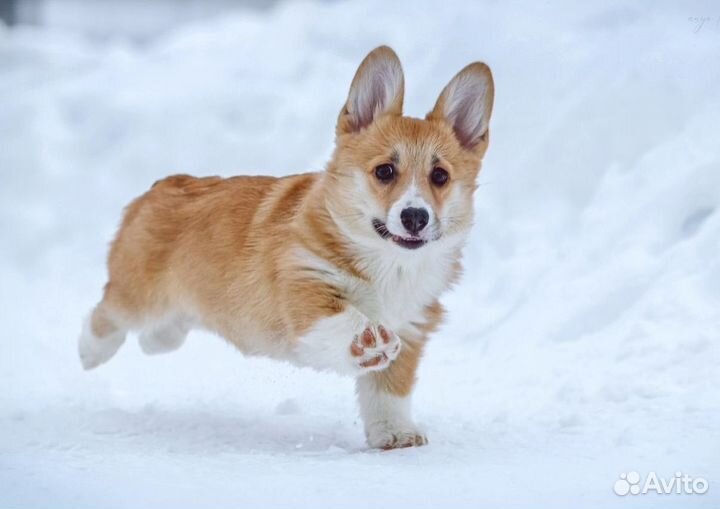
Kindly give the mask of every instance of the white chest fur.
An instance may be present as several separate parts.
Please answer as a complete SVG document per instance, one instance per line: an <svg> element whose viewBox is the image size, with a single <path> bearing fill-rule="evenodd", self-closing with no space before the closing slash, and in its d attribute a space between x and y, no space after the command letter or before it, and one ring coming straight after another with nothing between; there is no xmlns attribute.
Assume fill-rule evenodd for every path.
<svg viewBox="0 0 720 509"><path fill-rule="evenodd" d="M370 282L364 282L365 291L350 295L357 300L356 305L363 311L395 330L410 328L412 323L422 323L424 319L424 309L431 304L448 288L452 275L452 271L455 260L453 254L443 249L432 249L437 246L429 245L419 249L427 252L411 252L393 256L382 256L365 259Z"/></svg>
<svg viewBox="0 0 720 509"><path fill-rule="evenodd" d="M354 306L371 319L379 321L393 330L400 330L414 328L412 324L423 323L425 306L431 305L449 286L459 251L461 239L443 239L445 241L433 242L415 251L407 251L391 244L380 252L371 250L358 254L358 262L368 280L356 278L306 251L299 253L305 265L312 261L311 265L321 269L320 273L324 279L340 287Z"/></svg>

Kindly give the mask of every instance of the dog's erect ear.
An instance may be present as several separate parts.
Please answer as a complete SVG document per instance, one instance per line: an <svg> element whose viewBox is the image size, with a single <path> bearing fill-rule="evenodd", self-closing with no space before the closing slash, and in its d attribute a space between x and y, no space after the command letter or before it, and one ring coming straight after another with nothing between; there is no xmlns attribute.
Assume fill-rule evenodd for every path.
<svg viewBox="0 0 720 509"><path fill-rule="evenodd" d="M485 139L492 111L494 98L494 84L492 74L488 66L484 63L476 62L467 66L456 75L443 90L438 99L434 108L427 116L427 120L438 120L443 119L451 125L458 140L464 148L471 150L477 146L479 142Z"/></svg>
<svg viewBox="0 0 720 509"><path fill-rule="evenodd" d="M404 95L404 78L402 69L399 59L393 50L386 46L380 46L368 54L359 67L352 82L348 98L338 118L337 133L344 134L359 131L371 124L373 120L384 114L401 115Z"/></svg>

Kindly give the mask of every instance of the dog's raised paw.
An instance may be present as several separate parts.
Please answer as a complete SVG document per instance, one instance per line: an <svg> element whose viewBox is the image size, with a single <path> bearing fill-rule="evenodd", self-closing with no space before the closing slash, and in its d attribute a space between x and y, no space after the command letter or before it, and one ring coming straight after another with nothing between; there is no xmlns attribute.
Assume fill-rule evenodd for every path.
<svg viewBox="0 0 720 509"><path fill-rule="evenodd" d="M379 324L377 325L369 325L359 334L355 336L351 344L350 349L351 353L358 368L362 371L375 371L387 368L390 364L398 355L401 347L401 342L397 335L383 326Z"/></svg>

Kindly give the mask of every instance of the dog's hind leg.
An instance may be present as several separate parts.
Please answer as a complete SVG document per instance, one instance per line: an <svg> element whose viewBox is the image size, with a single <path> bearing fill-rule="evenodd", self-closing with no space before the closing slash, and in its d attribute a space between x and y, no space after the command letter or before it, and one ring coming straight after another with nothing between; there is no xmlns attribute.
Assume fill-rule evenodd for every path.
<svg viewBox="0 0 720 509"><path fill-rule="evenodd" d="M190 321L186 316L176 315L148 325L141 331L139 338L139 343L144 353L150 355L165 353L173 351L179 348L183 344L190 329Z"/></svg>
<svg viewBox="0 0 720 509"><path fill-rule="evenodd" d="M104 299L94 309L85 322L78 343L78 352L83 367L87 370L92 369L106 362L113 357L125 341L127 329L119 315L113 311Z"/></svg>

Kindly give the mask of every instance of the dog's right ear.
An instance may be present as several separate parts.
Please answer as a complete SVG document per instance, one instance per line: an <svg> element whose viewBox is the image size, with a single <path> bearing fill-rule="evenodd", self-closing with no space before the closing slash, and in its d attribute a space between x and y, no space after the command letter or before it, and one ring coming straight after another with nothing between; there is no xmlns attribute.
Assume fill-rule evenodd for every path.
<svg viewBox="0 0 720 509"><path fill-rule="evenodd" d="M404 76L400 62L394 51L386 46L380 46L369 53L359 67L352 82L347 102L341 111L338 120L336 131L338 135L351 133L360 131L369 125L380 116L387 114L400 116L402 112L404 89Z"/></svg>
<svg viewBox="0 0 720 509"><path fill-rule="evenodd" d="M494 84L492 74L487 64L476 62L467 66L456 75L443 90L434 108L427 116L427 120L444 120L452 127L459 142L466 149L471 150L484 145L480 142L487 141L487 134L494 101Z"/></svg>

